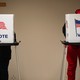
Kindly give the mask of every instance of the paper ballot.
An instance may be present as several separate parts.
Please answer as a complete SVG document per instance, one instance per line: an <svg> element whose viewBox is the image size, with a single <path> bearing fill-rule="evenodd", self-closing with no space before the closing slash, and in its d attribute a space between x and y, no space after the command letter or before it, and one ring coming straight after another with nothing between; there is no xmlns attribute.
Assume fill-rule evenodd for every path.
<svg viewBox="0 0 80 80"><path fill-rule="evenodd" d="M65 14L65 18L66 28L66 41L70 43L80 43L80 14Z"/></svg>

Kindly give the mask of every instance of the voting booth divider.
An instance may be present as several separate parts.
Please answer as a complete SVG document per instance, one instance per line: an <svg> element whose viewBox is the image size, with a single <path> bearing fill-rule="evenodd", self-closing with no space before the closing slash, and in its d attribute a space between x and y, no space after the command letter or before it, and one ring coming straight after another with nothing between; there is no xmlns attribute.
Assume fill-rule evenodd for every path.
<svg viewBox="0 0 80 80"><path fill-rule="evenodd" d="M0 43L14 43L14 14L0 14Z"/></svg>
<svg viewBox="0 0 80 80"><path fill-rule="evenodd" d="M21 41L17 42L16 37L16 35L14 29L14 14L0 14L0 46L15 46L15 50L16 60L18 73L18 79L16 80L20 80L20 75L19 64L18 55L16 50L16 46L18 46L20 42ZM11 80L12 80L12 79L11 78Z"/></svg>

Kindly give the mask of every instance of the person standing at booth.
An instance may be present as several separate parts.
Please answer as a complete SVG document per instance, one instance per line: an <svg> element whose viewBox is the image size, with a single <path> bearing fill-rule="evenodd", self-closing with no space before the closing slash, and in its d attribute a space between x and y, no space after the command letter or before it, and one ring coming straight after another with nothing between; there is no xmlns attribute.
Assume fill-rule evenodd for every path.
<svg viewBox="0 0 80 80"><path fill-rule="evenodd" d="M11 58L11 46L7 46L3 45L5 46L0 46L0 80L8 80L8 68L9 62Z"/></svg>
<svg viewBox="0 0 80 80"><path fill-rule="evenodd" d="M9 78L8 70L9 62L11 58L11 45L4 45L6 44L0 46L0 80L8 80ZM14 31L14 44L16 41L16 33Z"/></svg>
<svg viewBox="0 0 80 80"><path fill-rule="evenodd" d="M68 64L67 72L68 80L75 80L75 76L77 64L77 59L78 57L80 62L80 45L69 45L71 44L67 45L67 58L66 56ZM62 29L64 35L66 38L66 32L65 23ZM80 14L80 9L77 9L75 12L76 14Z"/></svg>

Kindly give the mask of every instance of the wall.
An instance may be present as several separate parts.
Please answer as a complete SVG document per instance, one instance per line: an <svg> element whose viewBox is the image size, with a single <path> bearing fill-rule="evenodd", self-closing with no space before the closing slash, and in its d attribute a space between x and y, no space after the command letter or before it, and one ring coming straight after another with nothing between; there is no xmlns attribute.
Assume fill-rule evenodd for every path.
<svg viewBox="0 0 80 80"><path fill-rule="evenodd" d="M75 10L80 7L79 0L65 0L61 1L57 0L3 0L7 2L7 7L0 8L0 13L11 13L15 14L15 19L14 17L15 25L15 31L17 35L17 38L18 42L20 40L21 42L19 46L17 48L18 61L20 70L19 70L20 72L21 80L60 80L61 67L63 55L63 46L60 41L64 39L64 37L61 30L64 23L64 15L67 13L74 13ZM10 62L9 70L10 74L10 80L13 78L16 80L18 80L17 64L16 60L15 47L12 47L13 52L12 53L12 58Z"/></svg>

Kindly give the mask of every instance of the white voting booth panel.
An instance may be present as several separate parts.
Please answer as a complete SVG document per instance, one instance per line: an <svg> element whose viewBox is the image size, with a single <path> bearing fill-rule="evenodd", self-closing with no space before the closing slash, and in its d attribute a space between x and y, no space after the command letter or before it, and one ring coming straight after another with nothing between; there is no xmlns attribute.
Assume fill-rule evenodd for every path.
<svg viewBox="0 0 80 80"><path fill-rule="evenodd" d="M14 41L14 24L13 26L14 22L14 14L0 14L0 43L13 43Z"/></svg>
<svg viewBox="0 0 80 80"><path fill-rule="evenodd" d="M65 15L66 29L66 41L72 43L80 43L80 14L67 14Z"/></svg>
<svg viewBox="0 0 80 80"><path fill-rule="evenodd" d="M9 72L10 74L9 74L9 80L20 80L20 72L19 72L19 61L18 61L18 54L17 54L16 46L18 46L19 43L16 41L14 42L14 14L0 14L0 46L8 46L9 45L9 46L15 46L14 49L13 48L11 48L12 50L11 62L13 62L11 63L11 66L9 66L9 68L10 69ZM13 52L16 54L13 54ZM13 50L14 50L14 51ZM13 61L14 60L14 61ZM14 70L14 71L13 71Z"/></svg>

